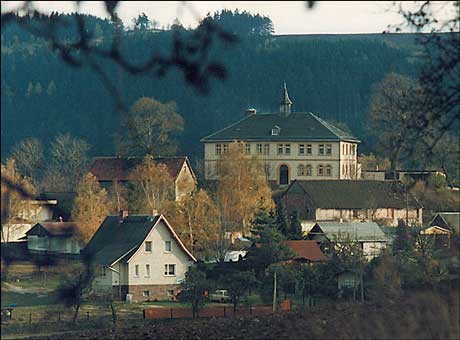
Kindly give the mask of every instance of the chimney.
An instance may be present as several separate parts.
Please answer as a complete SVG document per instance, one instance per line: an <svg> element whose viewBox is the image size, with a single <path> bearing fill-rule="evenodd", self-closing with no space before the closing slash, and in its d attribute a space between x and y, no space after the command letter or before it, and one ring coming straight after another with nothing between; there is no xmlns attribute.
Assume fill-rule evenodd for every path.
<svg viewBox="0 0 460 340"><path fill-rule="evenodd" d="M256 109L254 108L249 108L246 110L246 115L248 116L257 114L256 113Z"/></svg>
<svg viewBox="0 0 460 340"><path fill-rule="evenodd" d="M119 213L119 219L121 223L128 215L128 210L120 210Z"/></svg>

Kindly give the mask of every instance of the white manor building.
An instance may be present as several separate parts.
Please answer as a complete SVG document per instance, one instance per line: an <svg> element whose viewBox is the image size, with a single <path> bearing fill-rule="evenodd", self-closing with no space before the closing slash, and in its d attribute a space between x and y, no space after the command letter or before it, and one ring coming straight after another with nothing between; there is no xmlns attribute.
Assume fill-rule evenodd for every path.
<svg viewBox="0 0 460 340"><path fill-rule="evenodd" d="M286 185L295 180L351 180L360 178L360 167L357 161L357 148L360 141L356 138L332 125L310 112L291 112L292 103L287 92L286 84L284 84L283 99L278 113L258 113L253 109L248 110L246 117L200 140L204 143L205 180L217 180L216 164L220 156L226 153L230 142L239 141L245 144L243 152L250 157L256 157L264 163L265 172L268 180L279 185Z"/></svg>

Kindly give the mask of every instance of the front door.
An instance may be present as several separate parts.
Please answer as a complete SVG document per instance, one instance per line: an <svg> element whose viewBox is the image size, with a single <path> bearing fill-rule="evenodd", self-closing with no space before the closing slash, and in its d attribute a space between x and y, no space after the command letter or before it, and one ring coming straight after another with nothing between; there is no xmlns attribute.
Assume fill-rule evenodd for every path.
<svg viewBox="0 0 460 340"><path fill-rule="evenodd" d="M280 166L279 179L279 184L281 185L285 185L289 184L289 170L287 165L282 165Z"/></svg>

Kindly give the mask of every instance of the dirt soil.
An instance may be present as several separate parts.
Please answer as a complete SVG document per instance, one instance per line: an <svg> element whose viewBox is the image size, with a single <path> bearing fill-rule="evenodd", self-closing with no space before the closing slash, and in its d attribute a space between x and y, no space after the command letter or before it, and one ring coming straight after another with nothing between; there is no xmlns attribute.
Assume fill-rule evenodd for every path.
<svg viewBox="0 0 460 340"><path fill-rule="evenodd" d="M138 324L114 330L83 331L37 337L32 339L184 339L315 339L319 338L352 339L458 339L460 335L459 328L459 303L458 294L446 297L436 296L430 292L419 294L396 301L389 301L385 303L347 303L321 306L301 312L293 312L248 318L220 318L189 320L167 320L151 322L147 319L145 324Z"/></svg>

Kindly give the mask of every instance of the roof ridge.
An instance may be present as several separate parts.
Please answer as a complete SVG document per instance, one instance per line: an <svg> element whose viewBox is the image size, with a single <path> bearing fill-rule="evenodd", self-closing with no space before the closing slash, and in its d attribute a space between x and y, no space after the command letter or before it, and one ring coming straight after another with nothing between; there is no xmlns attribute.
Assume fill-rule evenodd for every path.
<svg viewBox="0 0 460 340"><path fill-rule="evenodd" d="M96 156L92 157L93 160L104 159L138 159L136 158L142 159L146 156L140 156ZM183 158L188 158L188 156L157 156L153 159L164 158L176 159Z"/></svg>
<svg viewBox="0 0 460 340"><path fill-rule="evenodd" d="M333 130L336 129L343 133L343 134L353 138L356 139L355 137L335 126L334 126L325 120L317 116L311 112L307 112L312 116L326 128L337 137L341 140L343 139L345 139ZM331 129L331 125L333 128L335 129Z"/></svg>
<svg viewBox="0 0 460 340"><path fill-rule="evenodd" d="M207 136L200 139L200 142L205 141L205 139L209 138L223 131L232 127L237 124L238 124L246 119L248 119L253 116L257 116L255 115L247 115L241 119L223 128Z"/></svg>

